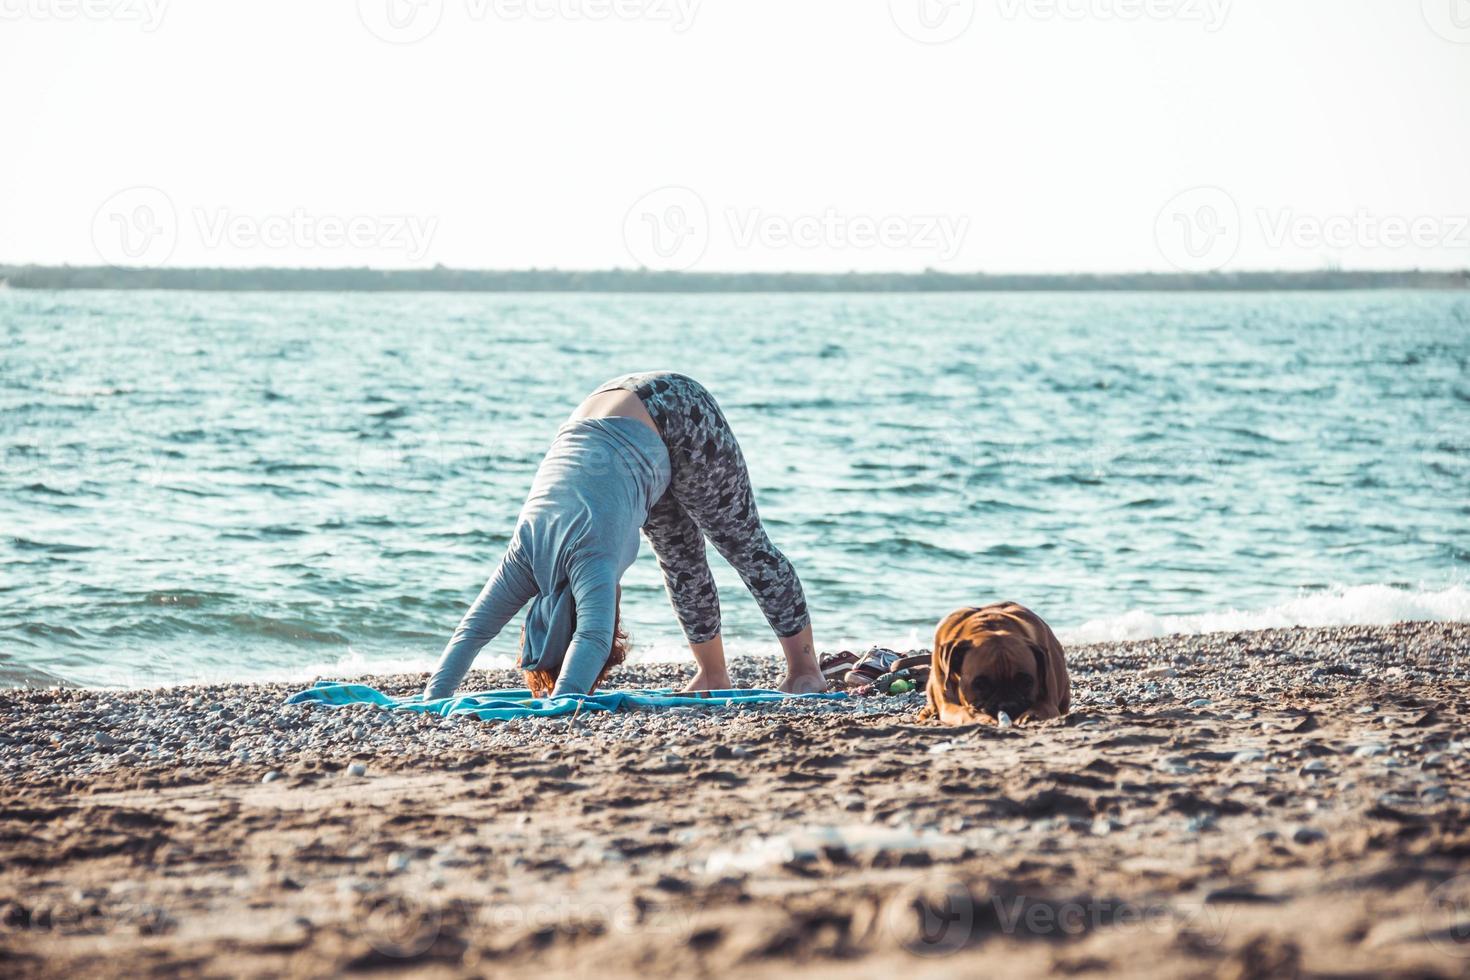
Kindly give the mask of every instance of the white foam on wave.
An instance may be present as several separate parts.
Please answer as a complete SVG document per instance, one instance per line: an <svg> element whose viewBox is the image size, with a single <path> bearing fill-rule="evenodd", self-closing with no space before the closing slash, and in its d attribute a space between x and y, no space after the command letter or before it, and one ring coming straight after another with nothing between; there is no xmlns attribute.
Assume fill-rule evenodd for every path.
<svg viewBox="0 0 1470 980"><path fill-rule="evenodd" d="M864 652L875 645L901 651L926 648L930 645L930 637L920 638L918 631L911 630L905 634L880 635L856 637L838 634L824 634L818 637L820 648L824 653L844 649ZM692 668L693 662L689 646L681 639L671 639L667 641L636 646L627 659L629 664L688 663ZM778 656L782 652L779 643L771 633L766 632L764 636L748 639L725 639L724 648L728 660L743 656Z"/></svg>
<svg viewBox="0 0 1470 980"><path fill-rule="evenodd" d="M332 663L310 665L290 670L272 672L268 680L288 682L307 682L317 679L355 678L367 675L422 674L434 670L438 657L437 651L423 656L391 657L366 657L356 650L349 648L348 652ZM476 667L491 668L513 665L513 657L491 656L487 654L477 659Z"/></svg>
<svg viewBox="0 0 1470 980"><path fill-rule="evenodd" d="M291 668L266 668L245 674L236 673L192 676L185 681L173 680L165 683L193 683L281 682L306 684L317 680L329 680L391 674L423 674L433 670L438 660L438 652L422 656L389 657L367 656L350 648L347 653L333 661L314 663ZM634 646L626 661L631 665L672 663L687 665L692 672L694 664L688 645L681 639L671 639ZM878 640L834 637L823 644L823 649L866 650L874 644L900 650L927 648L928 639L921 640L914 630L905 635ZM730 659L746 656L771 656L781 654L778 642L768 634L766 638L726 639L725 654ZM475 669L507 669L516 667L517 653L486 651L476 657ZM154 686L133 683L124 686Z"/></svg>
<svg viewBox="0 0 1470 980"><path fill-rule="evenodd" d="M1408 621L1470 621L1470 588L1459 584L1438 590L1411 590L1385 585L1362 585L1306 594L1261 610L1229 610L1192 615L1158 615L1135 609L1121 615L1088 621L1075 629L1058 631L1059 639L1069 644L1148 639L1167 635L1258 630L1282 628L1357 625L1384 625Z"/></svg>
<svg viewBox="0 0 1470 980"><path fill-rule="evenodd" d="M1058 637L1066 644L1137 640L1177 634L1191 635L1281 628L1356 625L1384 625L1407 621L1470 621L1470 587L1460 583L1443 588L1411 590L1387 585L1362 585L1300 595L1282 603L1257 610L1228 610L1189 615L1160 615L1136 609L1117 616L1092 620L1072 629L1058 629ZM86 687L147 689L182 684L215 684L261 682L301 683L387 674L427 674L437 664L437 652L416 656L366 656L351 648L335 660L292 667L265 667L252 670L213 668L178 677L166 670L125 670ZM821 638L822 650L865 650L874 645L900 650L928 648L931 639L912 629L904 635L850 637L834 634ZM628 658L631 664L679 663L694 667L687 644L673 639L637 646ZM779 645L770 637L726 641L727 657L779 655ZM514 668L515 652L485 652L475 661L478 668Z"/></svg>
<svg viewBox="0 0 1470 980"><path fill-rule="evenodd" d="M320 662L293 668L268 668L246 677L231 675L230 681L309 682L320 679L325 680L394 674L424 674L433 670L438 661L438 650L422 656L383 657L365 655L350 648L347 653L334 661ZM688 646L682 640L634 646L627 659L629 664L686 663L693 669L693 660ZM780 652L774 641L726 641L726 655L732 658L744 655L768 655ZM518 656L513 652L495 652L487 650L475 658L474 669L508 669L516 667ZM208 682L196 678L192 683ZM218 677L208 681L219 682Z"/></svg>
<svg viewBox="0 0 1470 980"><path fill-rule="evenodd" d="M148 690L184 685L224 685L244 683L299 683L304 685L319 680L333 680L394 674L421 674L432 671L438 656L370 658L350 648L345 654L333 661L315 662L299 666L272 665L259 667L235 668L220 666L201 667L182 673L173 669L154 667L125 667L107 672L93 681L80 684L84 688ZM486 656L477 666L490 667L507 666Z"/></svg>

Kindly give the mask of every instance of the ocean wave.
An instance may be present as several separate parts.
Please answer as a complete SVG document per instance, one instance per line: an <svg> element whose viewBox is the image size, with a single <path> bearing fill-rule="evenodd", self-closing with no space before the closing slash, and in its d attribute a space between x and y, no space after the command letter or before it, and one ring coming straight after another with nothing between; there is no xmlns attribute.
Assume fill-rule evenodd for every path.
<svg viewBox="0 0 1470 980"><path fill-rule="evenodd" d="M20 688L33 689L76 686L56 674L38 667L16 663L0 662L0 689L13 689Z"/></svg>
<svg viewBox="0 0 1470 980"><path fill-rule="evenodd" d="M1147 639L1167 635L1246 631L1279 628L1355 625L1384 625L1405 621L1470 621L1470 587L1458 584L1438 590L1413 590L1387 585L1364 585L1302 595L1282 603L1254 611L1228 610L1192 615L1158 615L1138 610L1056 631L1066 645ZM350 647L339 657L296 664L218 665L182 670L127 670L86 683L82 686L152 688L179 684L296 683L398 674L428 674L438 661L436 645L418 654L368 655ZM823 650L865 650L874 645L900 650L925 649L931 643L928 629L911 629L900 635L825 633L822 642ZM635 646L628 659L631 664L687 663L692 673L694 664L686 643L668 638ZM28 666L0 664L0 687L76 683L53 674L33 674ZM780 650L773 639L753 636L747 639L728 639L725 645L728 658L776 655ZM517 665L514 644L503 644L499 650L485 649L473 665L481 669L507 669Z"/></svg>
<svg viewBox="0 0 1470 980"><path fill-rule="evenodd" d="M224 623L233 634L256 635L299 642L309 642L331 644L347 644L347 637L333 630L318 628L303 620L293 619L280 619L259 614L241 613L225 617Z"/></svg>
<svg viewBox="0 0 1470 980"><path fill-rule="evenodd" d="M37 551L58 554L75 554L93 551L94 547L60 542L44 542L21 537L11 537L11 544L17 551Z"/></svg>
<svg viewBox="0 0 1470 980"><path fill-rule="evenodd" d="M1057 631L1061 641L1071 644L1145 639L1168 635L1257 630L1298 627L1319 627L1353 625L1384 625L1408 621L1470 621L1470 588L1456 584L1440 590L1411 590L1395 586L1374 584L1303 594L1282 603L1257 610L1228 610L1191 615L1158 615L1134 609L1118 616L1091 620L1074 629Z"/></svg>

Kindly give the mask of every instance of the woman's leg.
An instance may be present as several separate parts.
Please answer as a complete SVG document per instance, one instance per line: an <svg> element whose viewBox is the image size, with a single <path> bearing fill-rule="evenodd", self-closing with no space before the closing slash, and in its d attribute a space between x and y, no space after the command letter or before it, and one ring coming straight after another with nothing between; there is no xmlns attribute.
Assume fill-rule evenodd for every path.
<svg viewBox="0 0 1470 980"><path fill-rule="evenodd" d="M704 678L717 676L728 685L721 642L718 598L704 552L703 535L707 535L748 586L779 639L787 662L787 676L780 688L797 693L824 689L801 583L786 557L771 543L760 520L740 446L717 403L701 384L683 375L661 372L628 376L603 386L633 390L644 404L670 452L672 476L669 490L651 513L646 530L664 570L667 587Z"/></svg>
<svg viewBox="0 0 1470 980"><path fill-rule="evenodd" d="M655 551L674 610L689 643L698 667L696 675L684 689L690 691L730 688L720 632L720 612L717 588L707 561L704 535L671 493L666 493L651 510L644 530Z"/></svg>
<svg viewBox="0 0 1470 980"><path fill-rule="evenodd" d="M780 688L800 694L825 688L816 656L804 592L796 572L781 551L770 541L759 515L744 458L736 438L712 396L694 382L688 382L681 414L689 424L682 448L689 458L677 461L669 493L742 578L780 640L787 662L787 676Z"/></svg>
<svg viewBox="0 0 1470 980"><path fill-rule="evenodd" d="M800 581L787 559L770 541L760 521L752 497L749 507L753 522L744 522L739 526L711 530L710 536L717 549L742 577L778 637L787 665L786 677L779 686L779 690L799 694L823 691L826 687L815 651L812 629Z"/></svg>

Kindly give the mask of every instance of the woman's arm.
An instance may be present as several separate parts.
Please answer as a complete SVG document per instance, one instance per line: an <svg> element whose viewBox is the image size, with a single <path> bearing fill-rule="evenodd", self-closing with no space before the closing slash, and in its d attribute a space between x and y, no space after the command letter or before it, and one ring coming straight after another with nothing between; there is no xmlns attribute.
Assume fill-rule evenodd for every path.
<svg viewBox="0 0 1470 980"><path fill-rule="evenodd" d="M591 559L570 573L569 579L576 611L576 629L563 661L553 696L589 693L611 654L617 599L617 583L614 561Z"/></svg>
<svg viewBox="0 0 1470 980"><path fill-rule="evenodd" d="M431 700L451 696L469 669L480 649L495 637L537 591L532 574L511 551L507 551L494 572L466 613L444 649L437 667L427 684L424 693L425 699Z"/></svg>

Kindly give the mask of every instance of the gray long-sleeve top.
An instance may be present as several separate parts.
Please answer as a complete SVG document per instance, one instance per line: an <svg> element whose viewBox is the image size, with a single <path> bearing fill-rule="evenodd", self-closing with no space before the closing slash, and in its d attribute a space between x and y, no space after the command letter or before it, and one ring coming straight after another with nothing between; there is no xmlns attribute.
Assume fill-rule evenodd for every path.
<svg viewBox="0 0 1470 980"><path fill-rule="evenodd" d="M638 554L640 528L670 482L670 460L661 437L638 419L618 417L572 420L562 426L539 468L505 555L451 637L424 692L426 700L452 696L479 651L530 601L521 666L525 669L561 669L553 695L588 693L610 654L619 580Z"/></svg>

